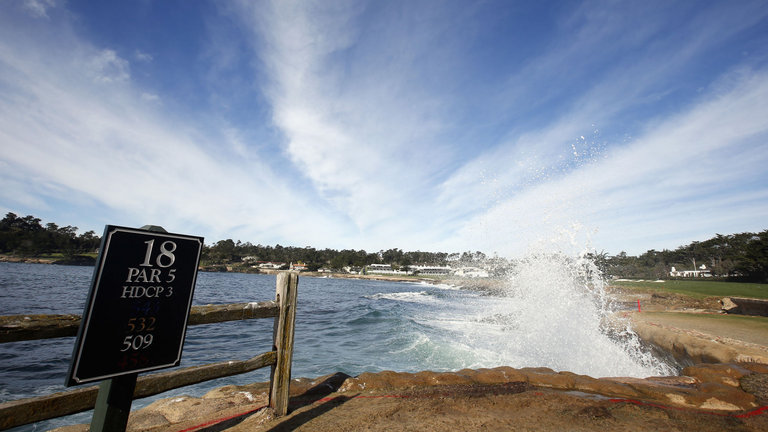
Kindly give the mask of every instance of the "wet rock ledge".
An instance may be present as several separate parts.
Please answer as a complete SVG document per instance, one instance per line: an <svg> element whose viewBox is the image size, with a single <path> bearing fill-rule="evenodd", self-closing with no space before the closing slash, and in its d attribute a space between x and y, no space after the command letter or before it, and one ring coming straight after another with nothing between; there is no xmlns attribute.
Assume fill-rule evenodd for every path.
<svg viewBox="0 0 768 432"><path fill-rule="evenodd" d="M462 427L474 427L470 420L489 425L501 426L502 417L537 407L539 413L554 430L563 425L577 426L565 414L571 408L585 427L597 427L607 418L622 427L648 421L649 409L656 418L662 411L666 423L654 423L662 427L672 427L678 422L702 421L704 431L736 422L745 427L739 430L760 430L768 424L768 389L768 365L755 363L701 364L685 368L680 376L644 378L596 378L543 368L521 368L503 367L445 373L429 372L410 373L392 372L366 373L352 377L339 373L314 379L294 379L291 388L291 414L276 420L267 408L267 383L220 387L199 398L184 396L160 400L130 414L129 431L226 430L290 430L304 424L308 430L333 430L337 421L345 422L343 430L387 430L388 412L418 410L419 414L408 415L405 421L428 428L436 426L440 415L452 416L452 409L465 411ZM86 424L55 429L60 432L86 431ZM638 411L627 420L622 420L617 409Z"/></svg>

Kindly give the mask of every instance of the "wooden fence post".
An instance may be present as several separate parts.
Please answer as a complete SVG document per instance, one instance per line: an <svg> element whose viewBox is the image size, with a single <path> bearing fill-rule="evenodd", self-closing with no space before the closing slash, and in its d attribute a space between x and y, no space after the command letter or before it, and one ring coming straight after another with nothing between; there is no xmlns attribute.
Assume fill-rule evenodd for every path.
<svg viewBox="0 0 768 432"><path fill-rule="evenodd" d="M277 352L276 364L272 366L270 384L271 385L269 406L273 409L276 415L281 416L287 414L288 409L289 391L294 338L294 331L298 282L298 273L293 273L284 272L277 275L276 290L276 301L279 306L279 314L275 321L273 341L274 345L273 350Z"/></svg>

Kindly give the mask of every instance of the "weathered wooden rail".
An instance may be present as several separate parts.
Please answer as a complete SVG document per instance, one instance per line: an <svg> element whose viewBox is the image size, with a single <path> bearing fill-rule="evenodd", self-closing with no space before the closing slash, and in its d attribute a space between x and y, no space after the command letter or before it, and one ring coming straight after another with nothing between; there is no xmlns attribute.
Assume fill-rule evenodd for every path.
<svg viewBox="0 0 768 432"><path fill-rule="evenodd" d="M274 301L217 305L193 306L189 316L188 325L197 325L249 319L274 318L273 349L243 361L228 361L184 368L139 377L133 395L134 399L155 395L169 390L210 380L245 373L268 366L272 367L270 378L270 395L269 404L278 416L287 414L292 357L298 278L297 273L279 273L276 282L276 297ZM98 385L38 397L22 399L0 403L0 430L89 410L94 408L99 389ZM0 317L0 343L76 336L82 318L77 315L16 315Z"/></svg>
<svg viewBox="0 0 768 432"><path fill-rule="evenodd" d="M81 320L81 316L72 314L63 314L59 315L22 315L0 316L0 343L76 336ZM276 317L280 308L275 300L255 303L241 303L218 305L193 306L189 316L188 325L194 325L249 319Z"/></svg>

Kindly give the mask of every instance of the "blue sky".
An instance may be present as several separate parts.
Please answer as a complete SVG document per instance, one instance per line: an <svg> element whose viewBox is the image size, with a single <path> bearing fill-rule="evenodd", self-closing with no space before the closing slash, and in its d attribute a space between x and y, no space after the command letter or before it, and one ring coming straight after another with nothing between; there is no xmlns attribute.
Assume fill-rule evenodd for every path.
<svg viewBox="0 0 768 432"><path fill-rule="evenodd" d="M678 246L722 234L768 229L768 1L535 2L531 1L105 1L11 0L0 3L0 209L100 233L106 223L128 226L161 225L170 231L205 236L208 243L227 238L264 244L376 250L481 251L513 257L533 247L639 253Z"/></svg>

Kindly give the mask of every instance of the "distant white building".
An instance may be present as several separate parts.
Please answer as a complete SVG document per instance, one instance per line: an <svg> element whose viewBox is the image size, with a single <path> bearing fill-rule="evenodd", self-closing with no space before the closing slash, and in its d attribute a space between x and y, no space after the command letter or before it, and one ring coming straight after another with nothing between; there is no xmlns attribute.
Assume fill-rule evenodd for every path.
<svg viewBox="0 0 768 432"><path fill-rule="evenodd" d="M285 263L275 262L262 262L258 264L258 268L267 269L275 269L275 270L279 269L284 266L285 266Z"/></svg>
<svg viewBox="0 0 768 432"><path fill-rule="evenodd" d="M362 268L361 267L353 266L344 266L342 270L350 274L360 274L362 270Z"/></svg>
<svg viewBox="0 0 768 432"><path fill-rule="evenodd" d="M290 270L295 271L299 271L299 272L308 270L308 266L304 263L300 261L296 263L291 262L289 268Z"/></svg>
<svg viewBox="0 0 768 432"><path fill-rule="evenodd" d="M410 266L410 268L414 273L430 275L449 275L452 271L451 267L445 266L416 265Z"/></svg>
<svg viewBox="0 0 768 432"><path fill-rule="evenodd" d="M390 264L371 264L366 267L366 274L379 274L402 275L406 275L411 273L400 270L396 270L392 268Z"/></svg>
<svg viewBox="0 0 768 432"><path fill-rule="evenodd" d="M676 270L675 266L671 267L670 276L673 277L712 277L711 271L703 264L696 270Z"/></svg>
<svg viewBox="0 0 768 432"><path fill-rule="evenodd" d="M463 267L454 271L454 275L462 277L477 278L475 277L486 278L490 276L488 271L477 267Z"/></svg>

